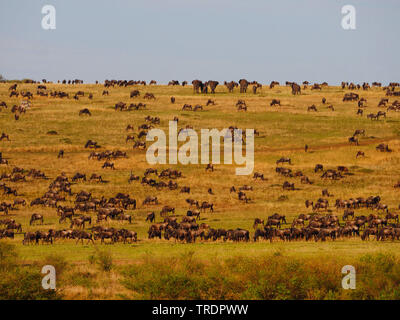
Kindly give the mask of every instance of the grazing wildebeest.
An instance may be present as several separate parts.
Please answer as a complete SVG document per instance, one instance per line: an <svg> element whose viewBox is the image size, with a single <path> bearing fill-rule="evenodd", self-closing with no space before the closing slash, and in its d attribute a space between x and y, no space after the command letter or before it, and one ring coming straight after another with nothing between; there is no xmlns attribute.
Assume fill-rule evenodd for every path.
<svg viewBox="0 0 400 320"><path fill-rule="evenodd" d="M205 213L206 209L210 209L210 212L214 212L213 204L211 203L207 203L209 202L205 201L201 204L200 209L201 211L202 209Z"/></svg>
<svg viewBox="0 0 400 320"><path fill-rule="evenodd" d="M284 163L286 162L290 164L291 166L292 162L291 164L291 159L287 157L282 157L276 161L276 165L278 165L280 163Z"/></svg>
<svg viewBox="0 0 400 320"><path fill-rule="evenodd" d="M182 110L188 110L192 111L193 107L191 105L185 104L184 104L182 108Z"/></svg>
<svg viewBox="0 0 400 320"><path fill-rule="evenodd" d="M89 109L85 108L83 110L82 108L79 112L79 116L84 115L92 116L91 115L91 111L90 113Z"/></svg>
<svg viewBox="0 0 400 320"><path fill-rule="evenodd" d="M209 98L206 104L206 106L213 105L215 105L215 101L210 99Z"/></svg>
<svg viewBox="0 0 400 320"><path fill-rule="evenodd" d="M281 104L280 100L277 99L273 99L271 103L270 102L270 106L275 106L276 105L281 106Z"/></svg>
<svg viewBox="0 0 400 320"><path fill-rule="evenodd" d="M379 144L376 148L377 151L384 152L391 152L391 148L390 150L388 146L389 145L383 143Z"/></svg>
<svg viewBox="0 0 400 320"><path fill-rule="evenodd" d="M283 189L286 190L295 190L294 183L290 183L287 181L285 181L282 186Z"/></svg>
<svg viewBox="0 0 400 320"><path fill-rule="evenodd" d="M356 158L361 157L365 157L365 153L362 151L358 151L356 155Z"/></svg>
<svg viewBox="0 0 400 320"><path fill-rule="evenodd" d="M154 205L158 204L158 200L157 197L155 197L147 196L143 202L143 205L152 204L156 204Z"/></svg>
<svg viewBox="0 0 400 320"><path fill-rule="evenodd" d="M265 180L264 175L264 174L257 172L255 172L253 176L253 179L258 179L258 178L262 180Z"/></svg>
<svg viewBox="0 0 400 320"><path fill-rule="evenodd" d="M140 177L136 175L135 176L131 170L130 176L128 180L128 183L131 183L133 181L139 181L140 179Z"/></svg>
<svg viewBox="0 0 400 320"><path fill-rule="evenodd" d="M156 100L156 99L153 93L145 93L145 96L144 94L143 99L145 99L152 100L150 99Z"/></svg>
<svg viewBox="0 0 400 320"><path fill-rule="evenodd" d="M130 92L130 98L134 98L135 97L140 96L140 94L139 90L134 90Z"/></svg>
<svg viewBox="0 0 400 320"><path fill-rule="evenodd" d="M365 130L363 129L359 129L355 130L355 131L353 135L354 136L360 135L365 136Z"/></svg>
<svg viewBox="0 0 400 320"><path fill-rule="evenodd" d="M386 112L382 111L378 111L378 114L377 112L376 116L378 119L379 121L379 117L382 116L386 119Z"/></svg>
<svg viewBox="0 0 400 320"><path fill-rule="evenodd" d="M164 206L160 212L160 216L162 216L162 217L166 214L171 213L175 213L175 208L168 206Z"/></svg>
<svg viewBox="0 0 400 320"><path fill-rule="evenodd" d="M308 107L307 110L308 111L313 111L317 112L318 111L315 105L312 105Z"/></svg>
<svg viewBox="0 0 400 320"><path fill-rule="evenodd" d="M359 145L359 143L358 139L354 136L353 136L349 138L348 137L348 142L351 144Z"/></svg>
<svg viewBox="0 0 400 320"><path fill-rule="evenodd" d="M323 165L321 164L316 164L314 170L315 173L319 171L323 171Z"/></svg>
<svg viewBox="0 0 400 320"><path fill-rule="evenodd" d="M0 141L4 140L2 139L7 139L7 141L10 141L9 136L8 134L7 136L7 134L3 132L0 137Z"/></svg>
<svg viewBox="0 0 400 320"><path fill-rule="evenodd" d="M108 168L112 168L110 169L115 170L114 163L112 163L108 161L104 162L104 163L102 167L103 169Z"/></svg>

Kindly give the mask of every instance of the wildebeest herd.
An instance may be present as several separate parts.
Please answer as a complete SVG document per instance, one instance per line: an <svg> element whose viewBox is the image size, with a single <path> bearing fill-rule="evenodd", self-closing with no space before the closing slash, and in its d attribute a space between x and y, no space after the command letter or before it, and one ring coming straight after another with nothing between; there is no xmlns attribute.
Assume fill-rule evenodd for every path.
<svg viewBox="0 0 400 320"><path fill-rule="evenodd" d="M0 213L4 216L0 220L0 238L13 238L17 235L22 235L22 244L51 244L70 239L77 243L130 243L147 239L161 239L188 243L218 241L244 242L265 240L298 241L321 241L352 238L367 240L372 236L377 240L400 240L400 225L397 213L382 201L381 195L331 200L334 195L325 188L321 190L321 197L316 200L304 199L307 212L299 214L289 221L284 213L276 213L254 218L253 228L223 228L209 217L217 217L221 210L219 204L206 197L195 199L191 196L198 191L197 186L180 183L188 173L172 167L164 169L156 167L146 167L142 175L134 168L124 179L127 184L146 190L146 194L139 197L128 193L116 192L114 196L106 196L100 192L89 192L80 185L89 183L107 187L107 178L119 169L117 160L130 159L126 147L137 152L147 149L146 138L148 131L172 119L180 125L182 121L176 116L169 118L146 114L139 123L127 123L119 149L102 147L104 141L95 142L96 137L87 136L79 151L86 152L85 159L99 161L106 174L90 173L77 166L75 172L68 174L61 171L53 178L38 169L34 169L35 161L27 169L17 166L18 158L9 159L7 152L0 152L0 166L4 169L0 176ZM74 93L68 92L74 85L83 84L81 80L62 80L59 87L53 87L51 82L36 83L36 90L18 89L22 85L15 83L8 88L7 101L0 102L0 110L6 110L9 106L15 120L20 120L21 115L27 118L35 107L35 99L73 99L77 103L97 99L95 92L83 92L81 88ZM295 169L297 159L283 155L275 159L274 174L285 179L278 189L289 193L298 191L301 185L312 185L316 188L327 181L344 181L353 175L351 169L338 163L334 168L317 162L312 173L306 174L299 169ZM369 102L361 95L372 88L382 90L382 96L377 106L386 110L367 114L366 119L385 121L392 111L400 111L398 99L388 102L398 95L399 83L391 83L384 88L379 82L358 84L342 82L342 89L359 92L344 92L342 103L352 103L361 117ZM128 111L146 112L159 96L149 91L157 81L105 80L101 96L112 96L114 88L127 88L126 101L117 101L109 108L114 111ZM207 112L205 107L216 108L219 104L217 90L221 83L212 80L206 81L192 80L193 95L213 95L213 99L207 99L203 104L186 102L182 96L168 96L169 104L174 105L179 99L182 103L175 112L194 111ZM255 203L254 190L265 188L268 181L266 172L253 172L251 183L238 186L226 185L222 192L234 198L239 206ZM251 111L251 103L246 102L248 86L252 88L250 96L256 95L262 90L272 90L281 84L273 80L267 88L256 81L241 80L224 82L224 89L231 93L237 91L242 95L232 107L232 111ZM18 185L31 184L40 181L48 181L47 191L39 197L28 199L19 189ZM302 85L289 81L285 84L296 99L307 89L321 92L328 87L327 83L309 85L305 80ZM188 195L184 204L187 208L181 209L159 200L158 194L172 191ZM366 139L366 129L354 128L354 134L342 143L353 147L361 145L359 140ZM97 112L88 107L80 108L75 116L83 121L95 118ZM131 229L139 219L148 224L146 236L140 239L137 232ZM2 130L0 137L1 147L12 145L16 141L12 134ZM282 108L286 106L282 97L265 100L265 107ZM59 227L49 229L45 226L50 217L35 208L50 210L58 217L54 223L54 216L50 224L58 223ZM30 211L29 222L25 225L18 221L18 210ZM394 151L386 142L379 142L375 147L377 153ZM68 154L67 145L54 155L54 161L62 161ZM203 166L202 174L219 175L212 163ZM188 86L188 82L173 80L167 86ZM321 103L332 111L337 110L324 96ZM354 154L356 159L371 156L358 149ZM320 112L321 108L314 103L308 106L307 111ZM179 130L193 129L192 124L186 123ZM209 186L206 196L215 196L213 189ZM139 99L148 100L145 102L129 103ZM109 223L125 224L117 228ZM13 103L20 97L24 99L18 104ZM160 206L160 211L150 208ZM230 124L231 130L238 127ZM254 131L259 138L260 131ZM400 182L393 187L400 188ZM40 230L32 230L35 225ZM148 85L148 90L141 89ZM309 152L306 145L304 152Z"/></svg>

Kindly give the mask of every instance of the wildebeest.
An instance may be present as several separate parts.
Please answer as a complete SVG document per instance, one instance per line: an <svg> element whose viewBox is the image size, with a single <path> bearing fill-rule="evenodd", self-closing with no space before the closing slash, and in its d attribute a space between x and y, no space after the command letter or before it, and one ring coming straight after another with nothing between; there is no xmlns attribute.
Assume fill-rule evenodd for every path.
<svg viewBox="0 0 400 320"><path fill-rule="evenodd" d="M276 105L281 106L281 104L280 100L276 99L272 99L271 104L270 102L270 106L275 106Z"/></svg>
<svg viewBox="0 0 400 320"><path fill-rule="evenodd" d="M140 94L139 90L134 90L130 92L130 98L132 98L140 96Z"/></svg>
<svg viewBox="0 0 400 320"><path fill-rule="evenodd" d="M301 88L298 84L294 83L292 83L291 86L292 90L292 94L294 95L301 94Z"/></svg>
<svg viewBox="0 0 400 320"><path fill-rule="evenodd" d="M281 163L289 163L291 166L292 162L291 164L291 159L287 157L282 157L276 161L276 165L280 164Z"/></svg>
<svg viewBox="0 0 400 320"><path fill-rule="evenodd" d="M365 157L365 153L362 151L358 151L356 155L356 158L361 157Z"/></svg>
<svg viewBox="0 0 400 320"><path fill-rule="evenodd" d="M349 138L348 137L348 142L351 144L359 145L359 143L358 139L354 136L353 136Z"/></svg>
<svg viewBox="0 0 400 320"><path fill-rule="evenodd" d="M249 82L245 79L240 79L239 81L240 89L240 93L246 93L248 85L249 85Z"/></svg>
<svg viewBox="0 0 400 320"><path fill-rule="evenodd" d="M82 108L79 112L79 116L84 115L92 116L91 115L91 111L90 113L89 109L85 108L83 110Z"/></svg>

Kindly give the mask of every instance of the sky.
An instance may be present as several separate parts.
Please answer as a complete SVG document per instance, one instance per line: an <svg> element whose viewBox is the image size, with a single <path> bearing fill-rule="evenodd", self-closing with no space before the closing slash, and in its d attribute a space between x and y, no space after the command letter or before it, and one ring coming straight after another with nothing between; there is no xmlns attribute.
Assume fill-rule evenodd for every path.
<svg viewBox="0 0 400 320"><path fill-rule="evenodd" d="M357 83L378 81L385 83L399 81L400 61L399 54L400 0L392 0L180 0L0 0L0 73L7 79L30 78L36 80L46 79L52 81L67 79L82 79L85 83L110 79L155 80L159 83L166 83L171 80L190 81L194 79L226 81L244 79L266 83L271 81L324 82L337 85L342 81L352 81ZM356 30L344 30L341 25L343 5L353 5L356 10ZM41 12L44 5L53 5L56 10L56 30L43 30L41 23L43 16Z"/></svg>

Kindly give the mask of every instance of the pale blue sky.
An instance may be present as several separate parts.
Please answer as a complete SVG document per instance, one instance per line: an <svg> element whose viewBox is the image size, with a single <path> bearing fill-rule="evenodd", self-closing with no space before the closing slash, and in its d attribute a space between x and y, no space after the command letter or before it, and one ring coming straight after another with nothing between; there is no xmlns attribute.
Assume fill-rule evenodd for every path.
<svg viewBox="0 0 400 320"><path fill-rule="evenodd" d="M156 80L164 84L172 79L191 81L196 78L204 80L238 80L242 78L268 83L272 80L284 80L339 83L343 80L359 82L366 81L399 81L400 61L399 54L400 0L239 0L79 0L0 0L0 73L9 79L24 78L56 80L79 78L87 82L108 79ZM57 30L46 31L41 28L41 7L47 4L55 5L57 15ZM357 29L348 31L341 29L341 7L346 4L354 5L357 11Z"/></svg>

